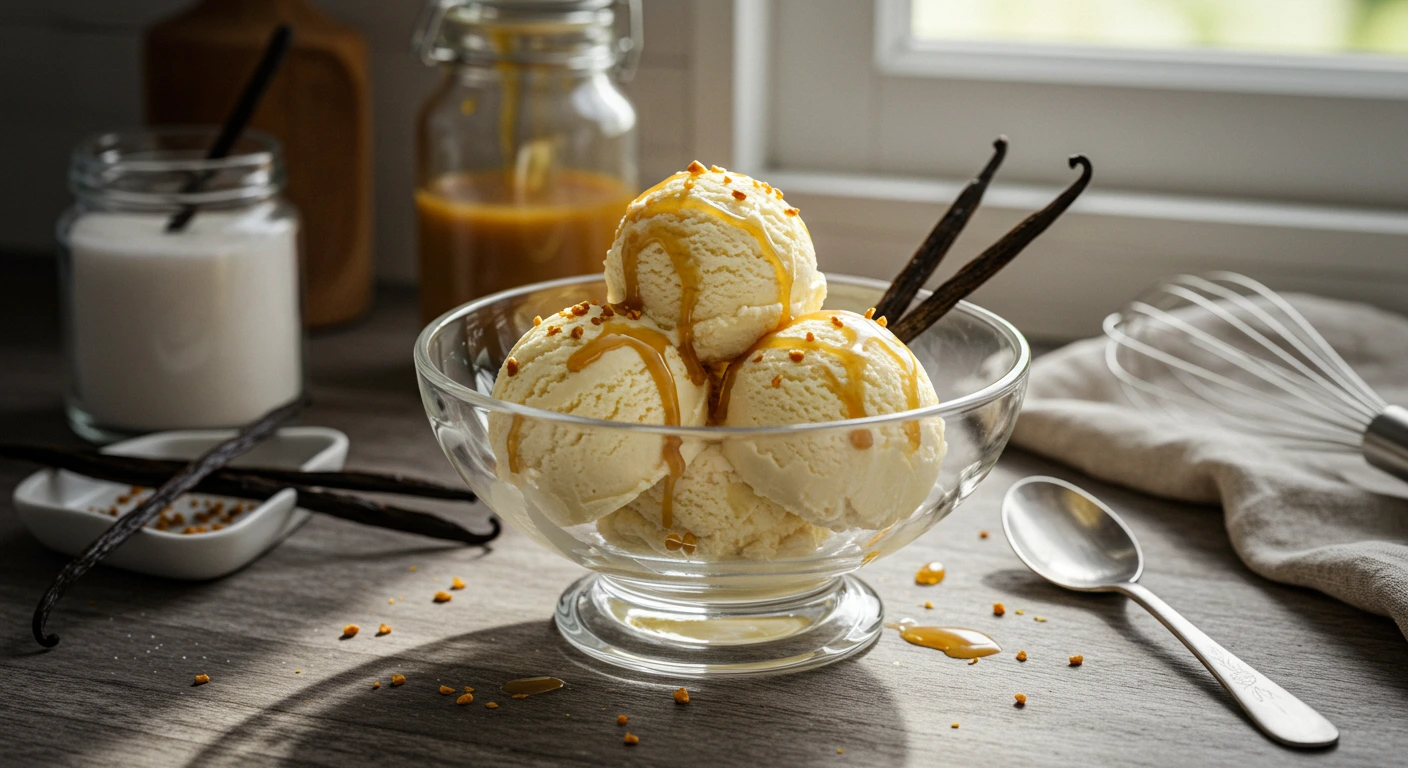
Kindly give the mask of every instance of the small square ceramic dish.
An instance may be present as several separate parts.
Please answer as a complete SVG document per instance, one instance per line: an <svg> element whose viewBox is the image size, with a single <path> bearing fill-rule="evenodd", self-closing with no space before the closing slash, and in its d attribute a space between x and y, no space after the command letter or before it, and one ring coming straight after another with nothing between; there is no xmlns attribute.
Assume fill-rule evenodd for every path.
<svg viewBox="0 0 1408 768"><path fill-rule="evenodd" d="M184 580L212 579L231 573L258 558L303 524L312 513L296 507L297 491L286 489L262 502L205 494L187 494L172 505L170 516L181 521L161 531L149 523L104 560L104 564L140 573ZM133 510L151 490L139 490L127 485L91 479L72 472L48 469L34 473L17 486L12 497L22 522L41 543L53 550L72 555L80 553L121 515ZM344 466L349 440L341 431L318 427L287 427L234 462L232 466L262 466L299 469L303 471L339 471ZM104 453L146 458L191 460L236 433L231 429L155 433L107 446Z"/></svg>

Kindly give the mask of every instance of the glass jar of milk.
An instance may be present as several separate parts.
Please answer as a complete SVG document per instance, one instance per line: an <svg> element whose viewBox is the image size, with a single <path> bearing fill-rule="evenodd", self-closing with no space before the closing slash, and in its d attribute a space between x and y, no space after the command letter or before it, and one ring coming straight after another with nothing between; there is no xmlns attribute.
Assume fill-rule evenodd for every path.
<svg viewBox="0 0 1408 768"><path fill-rule="evenodd" d="M304 385L303 340L300 301L299 221L295 210L279 195L286 179L281 148L274 138L250 130L222 160L204 157L215 138L215 128L158 128L94 136L77 146L71 160L70 185L77 200L58 222L64 330L70 373L67 412L73 430L99 443L146 431L239 426L302 394Z"/></svg>

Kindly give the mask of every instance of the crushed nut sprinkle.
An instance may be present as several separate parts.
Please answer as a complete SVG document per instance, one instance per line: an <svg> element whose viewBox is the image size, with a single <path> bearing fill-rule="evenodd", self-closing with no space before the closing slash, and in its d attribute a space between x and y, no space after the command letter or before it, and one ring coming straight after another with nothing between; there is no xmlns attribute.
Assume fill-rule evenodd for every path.
<svg viewBox="0 0 1408 768"><path fill-rule="evenodd" d="M771 388L780 388L782 381L782 376L779 374L775 375L771 382Z"/></svg>
<svg viewBox="0 0 1408 768"><path fill-rule="evenodd" d="M203 685L210 682L210 678L208 674L198 674L194 676L194 685Z"/></svg>
<svg viewBox="0 0 1408 768"><path fill-rule="evenodd" d="M359 626L354 624L349 624L344 626L343 631L343 637L350 638L356 636L360 630Z"/></svg>
<svg viewBox="0 0 1408 768"><path fill-rule="evenodd" d="M485 704L485 709L495 709L499 708L498 702L490 701Z"/></svg>
<svg viewBox="0 0 1408 768"><path fill-rule="evenodd" d="M572 330L570 335L574 340L581 339L584 333L584 328L581 326L575 326Z"/></svg>
<svg viewBox="0 0 1408 768"><path fill-rule="evenodd" d="M456 693L455 689L449 686L441 685L439 688L439 692L443 695L450 695Z"/></svg>
<svg viewBox="0 0 1408 768"><path fill-rule="evenodd" d="M520 370L520 366L516 358L510 356L507 360L505 365L506 371L509 376L516 376Z"/></svg>
<svg viewBox="0 0 1408 768"><path fill-rule="evenodd" d="M392 633L392 629L390 625L383 623L381 623L378 628L377 635L380 636Z"/></svg>
<svg viewBox="0 0 1408 768"><path fill-rule="evenodd" d="M998 602L993 604L992 611L995 616L1003 616L1005 613L1005 607L1003 603Z"/></svg>
<svg viewBox="0 0 1408 768"><path fill-rule="evenodd" d="M687 689L681 687L674 691L673 695L674 701L678 704L687 704L691 700Z"/></svg>
<svg viewBox="0 0 1408 768"><path fill-rule="evenodd" d="M626 312L628 318L632 320L639 320L642 316L642 311L632 308Z"/></svg>
<svg viewBox="0 0 1408 768"><path fill-rule="evenodd" d="M609 305L603 305L600 316L604 318L609 318L614 317L615 313L614 309Z"/></svg>
<svg viewBox="0 0 1408 768"><path fill-rule="evenodd" d="M391 682L393 686L399 686L403 685L406 681L405 676L400 674L393 674L391 678Z"/></svg>
<svg viewBox="0 0 1408 768"><path fill-rule="evenodd" d="M547 336L551 337L552 336L562 331L559 326L549 325L547 331Z"/></svg>
<svg viewBox="0 0 1408 768"><path fill-rule="evenodd" d="M447 592L443 591L437 591L433 597L434 602L439 603L449 602L453 596Z"/></svg>
<svg viewBox="0 0 1408 768"><path fill-rule="evenodd" d="M542 320L541 316L535 316L533 320L533 325L536 327L542 324Z"/></svg>
<svg viewBox="0 0 1408 768"><path fill-rule="evenodd" d="M626 725L629 719L627 715L623 714L617 716L616 721L618 725Z"/></svg>
<svg viewBox="0 0 1408 768"><path fill-rule="evenodd" d="M624 736L623 740L624 744L633 746L639 744L639 737L631 733L627 732Z"/></svg>
<svg viewBox="0 0 1408 768"><path fill-rule="evenodd" d="M1019 707L1024 707L1027 702L1027 698L1026 694L1018 692L1014 694L1015 703L1014 706Z"/></svg>
<svg viewBox="0 0 1408 768"><path fill-rule="evenodd" d="M805 353L800 350L793 350L789 352L789 357L792 361L796 362L800 362L804 359Z"/></svg>
<svg viewBox="0 0 1408 768"><path fill-rule="evenodd" d="M453 576L450 589L455 590L460 590L465 588L466 584L461 578Z"/></svg>
<svg viewBox="0 0 1408 768"><path fill-rule="evenodd" d="M746 194L739 190L733 190L732 195L733 198L738 201L742 201L746 199Z"/></svg>
<svg viewBox="0 0 1408 768"><path fill-rule="evenodd" d="M1083 663L1083 655L1076 654L1072 656L1068 659L1070 667L1081 666Z"/></svg>
<svg viewBox="0 0 1408 768"><path fill-rule="evenodd" d="M1028 658L1025 650L1019 650L1016 655L1016 660L1020 662L1025 662Z"/></svg>
<svg viewBox="0 0 1408 768"><path fill-rule="evenodd" d="M571 307L571 311L572 315L579 316L586 316L590 310L590 303L585 301Z"/></svg>
<svg viewBox="0 0 1408 768"><path fill-rule="evenodd" d="M698 175L703 173L708 169L695 159L687 166L686 170L692 175Z"/></svg>
<svg viewBox="0 0 1408 768"><path fill-rule="evenodd" d="M593 316L590 320L592 324L598 326L602 324L602 318L599 316Z"/></svg>

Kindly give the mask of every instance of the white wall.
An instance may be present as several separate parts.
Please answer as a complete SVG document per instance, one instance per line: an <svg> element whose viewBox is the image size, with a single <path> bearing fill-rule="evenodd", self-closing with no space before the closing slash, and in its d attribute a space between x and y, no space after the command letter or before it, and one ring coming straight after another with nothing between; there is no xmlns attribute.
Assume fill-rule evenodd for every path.
<svg viewBox="0 0 1408 768"><path fill-rule="evenodd" d="M9 0L0 3L0 169L0 251L51 251L54 221L69 202L66 177L69 150L84 136L100 130L138 125L141 121L140 39L142 28L190 4L189 0ZM381 278L407 282L415 279L413 198L414 115L438 77L410 54L410 37L422 0L316 0L319 6L362 32L369 42L373 72L377 267ZM639 74L627 87L641 116L642 181L663 176L687 163L694 140L689 20L691 0L645 0L645 49Z"/></svg>

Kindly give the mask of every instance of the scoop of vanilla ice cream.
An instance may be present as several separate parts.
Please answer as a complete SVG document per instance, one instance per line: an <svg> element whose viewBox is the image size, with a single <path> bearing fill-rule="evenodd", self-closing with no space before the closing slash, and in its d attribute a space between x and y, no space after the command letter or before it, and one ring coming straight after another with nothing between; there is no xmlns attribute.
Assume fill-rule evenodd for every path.
<svg viewBox="0 0 1408 768"><path fill-rule="evenodd" d="M645 318L633 319L606 307L582 303L541 320L516 343L499 372L491 394L498 399L564 414L625 423L664 425L675 402L681 426L701 426L707 422L708 387L693 384L672 336ZM489 415L489 435L497 462L497 473L524 491L555 524L566 526L592 522L632 501L669 472L667 437L655 434L634 434L622 429L561 423L546 419L495 412ZM679 448L685 463L701 448L689 441Z"/></svg>
<svg viewBox="0 0 1408 768"><path fill-rule="evenodd" d="M736 473L718 445L711 445L698 454L673 487L671 528L661 527L664 483L659 483L625 506L596 522L598 530L606 540L629 549L705 561L734 560L763 561L812 554L831 533L808 523L758 494Z"/></svg>
<svg viewBox="0 0 1408 768"><path fill-rule="evenodd" d="M631 202L606 257L605 274L610 302L634 305L663 328L678 331L703 364L731 359L789 317L820 309L826 295L825 278L817 269L812 240L797 211L784 200L780 191L749 177L721 169L707 170L695 162L688 171L673 175Z"/></svg>
<svg viewBox="0 0 1408 768"><path fill-rule="evenodd" d="M852 312L812 312L759 340L748 354L731 366L722 384L716 418L729 427L807 424L894 413L939 403L927 374L905 345L878 323ZM933 418L854 429L835 429L788 436L728 441L722 449L740 477L758 493L812 524L840 531L849 528L882 529L911 514L925 499L937 478L946 447L942 420Z"/></svg>

